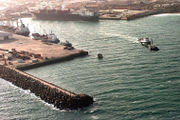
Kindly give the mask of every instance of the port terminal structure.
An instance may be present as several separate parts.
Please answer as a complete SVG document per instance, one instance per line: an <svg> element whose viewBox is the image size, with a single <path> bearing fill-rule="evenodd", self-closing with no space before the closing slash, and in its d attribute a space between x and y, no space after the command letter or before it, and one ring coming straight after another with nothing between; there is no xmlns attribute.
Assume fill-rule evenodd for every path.
<svg viewBox="0 0 180 120"><path fill-rule="evenodd" d="M67 47L59 44L50 44L44 43L39 40L34 40L29 37L21 36L22 35L13 34L13 38L11 39L5 40L1 40L0 43L0 77L25 90L29 90L37 96L39 97L46 102L53 105L57 108L62 109L77 110L77 109L89 106L94 103L93 97L90 96L85 94L76 94L51 83L45 81L41 79L27 73L22 70L32 69L33 68L64 61L71 60L75 58L86 56L88 55L88 52L83 50L74 49L70 50L66 49L63 48Z"/></svg>

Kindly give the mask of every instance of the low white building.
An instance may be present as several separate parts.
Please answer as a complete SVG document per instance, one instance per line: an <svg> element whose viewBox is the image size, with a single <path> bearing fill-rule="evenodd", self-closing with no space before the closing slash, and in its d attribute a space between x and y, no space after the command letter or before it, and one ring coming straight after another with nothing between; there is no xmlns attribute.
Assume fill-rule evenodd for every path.
<svg viewBox="0 0 180 120"><path fill-rule="evenodd" d="M12 38L12 33L1 31L0 32L0 40L7 40Z"/></svg>

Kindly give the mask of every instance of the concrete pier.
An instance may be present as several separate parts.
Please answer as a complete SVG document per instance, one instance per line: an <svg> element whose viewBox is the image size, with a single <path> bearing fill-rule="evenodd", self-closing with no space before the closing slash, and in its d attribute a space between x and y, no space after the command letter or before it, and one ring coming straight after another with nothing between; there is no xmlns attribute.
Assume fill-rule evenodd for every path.
<svg viewBox="0 0 180 120"><path fill-rule="evenodd" d="M89 106L89 105L93 104L93 97L90 96L85 94L76 94L67 90L61 88L51 83L49 83L45 81L26 73L11 67L0 65L0 77L8 81L17 86L26 90L29 90L37 96L39 96L41 99L50 104L52 104L56 107L60 109L71 109L71 110Z"/></svg>
<svg viewBox="0 0 180 120"><path fill-rule="evenodd" d="M75 49L69 50L65 49L65 46L58 44L47 44L39 40L34 40L29 37L20 36L20 35L13 34L13 38L8 40L0 41L0 49L1 47L0 54L0 64L3 65L4 63L4 61L1 56L3 55L7 58L7 65L12 67L15 68L31 68L44 65L73 59L77 57L81 57L89 55L88 54L88 52L86 51ZM19 62L18 60L22 58L23 62Z"/></svg>
<svg viewBox="0 0 180 120"><path fill-rule="evenodd" d="M88 55L88 52L86 51L82 51L84 50L81 51L78 53L73 54L66 56L55 58L47 60L43 60L37 63L34 63L24 64L16 66L16 69L21 70L26 70L35 68L51 64L56 64L54 63L62 62L74 59L80 57L84 57Z"/></svg>
<svg viewBox="0 0 180 120"><path fill-rule="evenodd" d="M89 105L93 104L93 97L90 96L85 94L76 94L67 90L61 88L51 83L50 83L19 70L25 70L46 65L69 60L79 57L87 56L89 52L85 51L76 49L68 50L64 48L67 47L62 45L56 44L51 44L43 43L42 41L38 40L34 40L28 37L21 36L19 35L13 34L13 38L11 39L0 41L0 78L2 78L12 83L17 86L26 90L29 90L37 96L38 96L47 103L52 104L56 107L60 109L76 109L89 106Z"/></svg>

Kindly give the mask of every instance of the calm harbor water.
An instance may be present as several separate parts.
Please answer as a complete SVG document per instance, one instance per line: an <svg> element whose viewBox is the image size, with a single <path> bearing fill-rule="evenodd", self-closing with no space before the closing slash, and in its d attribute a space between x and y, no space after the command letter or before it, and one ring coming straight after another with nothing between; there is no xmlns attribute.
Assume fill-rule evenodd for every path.
<svg viewBox="0 0 180 120"><path fill-rule="evenodd" d="M50 65L26 71L49 82L53 83L61 87L72 91L76 93L85 93L95 97L95 102L93 106L76 111L72 111L58 110L51 105L46 104L33 94L16 87L4 80L0 79L0 119L4 120L15 119L23 119L62 120L180 120L180 15L175 14L171 15L166 14L164 15L160 15L152 16L132 21L110 21L88 22L60 22L56 21L52 22L48 21L42 21L29 19L23 19L24 23L29 25L31 32L49 33L52 31L63 41L67 40L73 43L76 48L83 49L89 51L89 57L75 59L71 61ZM154 39L154 44L160 48L160 51L156 52L152 52L138 44L136 38L149 36ZM103 60L98 60L96 57L97 53L101 53L105 56Z"/></svg>

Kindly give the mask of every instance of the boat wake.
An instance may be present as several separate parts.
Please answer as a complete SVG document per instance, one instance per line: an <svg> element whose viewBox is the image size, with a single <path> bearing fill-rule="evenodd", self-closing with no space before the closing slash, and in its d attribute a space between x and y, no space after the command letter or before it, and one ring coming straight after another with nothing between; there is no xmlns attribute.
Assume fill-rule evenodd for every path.
<svg viewBox="0 0 180 120"><path fill-rule="evenodd" d="M133 43L138 43L137 39L139 38L127 35L122 34L120 37L125 39Z"/></svg>
<svg viewBox="0 0 180 120"><path fill-rule="evenodd" d="M112 38L113 37L117 37L118 38L127 40L133 43L138 43L137 39L139 38L135 37L125 34L121 33L116 34L118 33L106 33L107 36Z"/></svg>

